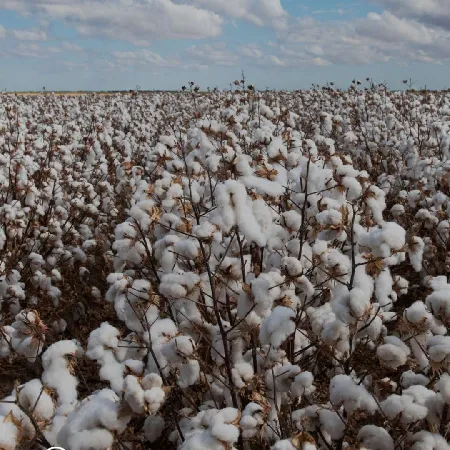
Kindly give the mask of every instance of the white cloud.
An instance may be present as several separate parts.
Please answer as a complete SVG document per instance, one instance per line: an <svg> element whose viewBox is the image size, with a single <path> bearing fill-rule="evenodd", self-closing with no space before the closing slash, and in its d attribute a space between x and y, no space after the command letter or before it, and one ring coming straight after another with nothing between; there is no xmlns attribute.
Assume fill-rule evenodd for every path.
<svg viewBox="0 0 450 450"><path fill-rule="evenodd" d="M49 51L45 48L44 48L39 44L28 42L20 42L19 44L11 48L6 52L11 56L23 58L45 58L49 57Z"/></svg>
<svg viewBox="0 0 450 450"><path fill-rule="evenodd" d="M399 18L386 10L383 14L369 13L367 19L359 20L356 24L356 32L363 36L369 36L376 40L397 43L406 43L427 44L432 43L439 33L432 29L425 26L414 20L403 18Z"/></svg>
<svg viewBox="0 0 450 450"><path fill-rule="evenodd" d="M83 48L76 44L72 42L63 42L62 44L62 48L65 50L70 51L79 52L83 51Z"/></svg>
<svg viewBox="0 0 450 450"><path fill-rule="evenodd" d="M107 4L101 0L4 0L3 8L39 13L45 17L62 20L73 26L83 35L102 35L112 39L126 40L138 44L147 44L152 40L172 38L200 38L213 37L221 35L223 20L217 13L189 4L179 4L169 0L134 0L133 4L129 6L121 0L108 0Z"/></svg>
<svg viewBox="0 0 450 450"><path fill-rule="evenodd" d="M43 41L47 39L47 35L45 31L41 30L12 30L12 34L15 39L26 41Z"/></svg>
<svg viewBox="0 0 450 450"><path fill-rule="evenodd" d="M449 0L376 0L381 4L387 8L388 10L401 17L413 17L424 23L435 26L441 27L450 31L450 5Z"/></svg>
<svg viewBox="0 0 450 450"><path fill-rule="evenodd" d="M314 16L315 15L336 14L341 15L345 14L345 10L343 9L321 9L319 10L314 10L311 12Z"/></svg>
<svg viewBox="0 0 450 450"><path fill-rule="evenodd" d="M84 49L78 45L74 43L65 41L67 42L63 42L60 46L53 46L47 47L47 51L54 53L60 53L64 52L66 54L69 52L75 52L79 53L84 52Z"/></svg>
<svg viewBox="0 0 450 450"><path fill-rule="evenodd" d="M284 9L280 0L190 0L195 4L232 18L248 21L260 26L269 25L279 29L285 28L287 24L288 13ZM186 0L177 0L180 2L186 2Z"/></svg>
<svg viewBox="0 0 450 450"><path fill-rule="evenodd" d="M400 63L411 61L431 62L438 63L450 59L450 32L421 22L414 18L400 18L388 10L380 14L370 12L366 18L343 21L320 21L310 17L304 17L296 20L285 33L279 33L275 54L286 66L341 64L347 64L357 65L391 61L396 61Z"/></svg>
<svg viewBox="0 0 450 450"><path fill-rule="evenodd" d="M207 44L198 46L193 46L187 49L186 52L190 59L199 62L203 65L232 66L239 60L239 57L226 49L225 45L221 43L218 44L211 45Z"/></svg>
<svg viewBox="0 0 450 450"><path fill-rule="evenodd" d="M239 54L243 56L243 57L247 57L255 59L261 59L264 55L264 54L260 47L256 45L252 44L248 44L239 48Z"/></svg>
<svg viewBox="0 0 450 450"><path fill-rule="evenodd" d="M174 67L182 64L178 60L174 59L167 59L156 53L145 48L146 49L142 49L134 51L117 51L112 53L115 59L117 64L124 66L129 65L147 65L161 67Z"/></svg>
<svg viewBox="0 0 450 450"><path fill-rule="evenodd" d="M0 38L4 38L6 35L6 31L4 27L0 24Z"/></svg>
<svg viewBox="0 0 450 450"><path fill-rule="evenodd" d="M70 71L77 71L81 70L86 71L89 69L89 64L87 63L82 63L71 61L64 61L63 60L62 65Z"/></svg>

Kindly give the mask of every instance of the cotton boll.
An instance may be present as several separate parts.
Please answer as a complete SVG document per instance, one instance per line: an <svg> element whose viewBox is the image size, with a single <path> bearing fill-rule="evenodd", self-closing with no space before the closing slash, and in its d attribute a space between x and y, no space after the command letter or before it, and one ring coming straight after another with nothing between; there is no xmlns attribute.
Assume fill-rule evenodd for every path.
<svg viewBox="0 0 450 450"><path fill-rule="evenodd" d="M408 253L410 261L412 266L416 272L420 272L422 269L422 262L425 245L424 241L419 237L415 236L410 239L409 245L409 249Z"/></svg>
<svg viewBox="0 0 450 450"><path fill-rule="evenodd" d="M293 210L289 210L284 212L283 212L282 216L286 227L291 233L300 231L302 220L302 216L297 211Z"/></svg>
<svg viewBox="0 0 450 450"><path fill-rule="evenodd" d="M151 415L146 418L143 428L144 434L147 440L151 443L155 442L162 434L165 427L165 423L164 419L160 416L155 415Z"/></svg>
<svg viewBox="0 0 450 450"><path fill-rule="evenodd" d="M3 440L10 444L13 440L17 442L22 439L27 440L31 439L35 436L36 431L30 418L15 403L17 399L14 393L2 399L0 403L0 428L6 431L10 430L12 434L8 436L0 435L0 443ZM5 424L12 423L14 426L15 430Z"/></svg>
<svg viewBox="0 0 450 450"><path fill-rule="evenodd" d="M148 406L148 411L153 414L157 412L161 407L163 403L165 398L165 394L164 390L159 387L155 386L145 391L144 396L146 403Z"/></svg>
<svg viewBox="0 0 450 450"><path fill-rule="evenodd" d="M214 437L219 440L224 442L233 443L237 441L239 436L239 432L238 428L234 425L231 424L238 419L239 413L236 409L232 408L226 408L219 411L217 415L213 418L211 432Z"/></svg>
<svg viewBox="0 0 450 450"><path fill-rule="evenodd" d="M406 389L410 387L410 386L417 385L427 386L430 381L430 379L424 375L415 373L410 370L409 371L403 372L401 378L401 384L404 389Z"/></svg>
<svg viewBox="0 0 450 450"><path fill-rule="evenodd" d="M365 388L361 385L356 384L353 379L346 375L336 375L330 382L330 400L333 405L337 407L338 406L343 405L345 410L350 413L356 410L363 410L373 414L378 408L377 404L373 398Z"/></svg>
<svg viewBox="0 0 450 450"><path fill-rule="evenodd" d="M259 403L251 402L247 404L242 413L242 416L239 423L242 430L242 435L244 439L252 438L257 435L259 429L264 423L264 415L265 415L263 407Z"/></svg>
<svg viewBox="0 0 450 450"><path fill-rule="evenodd" d="M54 343L42 354L42 363L44 371L42 375L42 381L45 386L56 390L58 397L58 405L73 404L77 399L77 391L78 379L72 373L73 368L70 358L81 356L82 351L77 343L73 341L66 340Z"/></svg>
<svg viewBox="0 0 450 450"><path fill-rule="evenodd" d="M405 364L410 353L410 350L407 345L403 343L400 339L394 336L387 336L384 340L385 344L381 345L377 348L377 355L383 364L388 367L394 369Z"/></svg>
<svg viewBox="0 0 450 450"><path fill-rule="evenodd" d="M341 418L337 412L326 409L319 409L318 413L320 421L321 427L330 437L333 440L341 439L344 435L346 427Z"/></svg>
<svg viewBox="0 0 450 450"><path fill-rule="evenodd" d="M420 334L425 332L429 330L436 334L446 334L446 327L436 321L432 314L427 310L425 304L421 301L415 301L409 308L405 309L403 316L407 322L407 326L413 330L416 334Z"/></svg>
<svg viewBox="0 0 450 450"><path fill-rule="evenodd" d="M297 258L291 257L286 257L282 259L282 265L284 268L287 274L291 277L297 278L303 275L303 268L301 263Z"/></svg>
<svg viewBox="0 0 450 450"><path fill-rule="evenodd" d="M145 410L144 391L140 384L138 379L135 376L129 375L124 378L124 399L133 411L138 414L144 414Z"/></svg>
<svg viewBox="0 0 450 450"><path fill-rule="evenodd" d="M114 365L115 358L113 354L114 350L116 350L119 343L119 339L120 332L114 327L107 322L103 322L100 327L94 330L90 333L86 355L90 358L98 361L102 365L110 363Z"/></svg>
<svg viewBox="0 0 450 450"><path fill-rule="evenodd" d="M299 374L295 377L291 387L292 394L296 397L301 398L302 395L310 395L317 389L313 386L314 378L313 373L305 371Z"/></svg>
<svg viewBox="0 0 450 450"><path fill-rule="evenodd" d="M366 447L372 450L394 450L394 441L387 431L383 428L373 425L365 425L359 430L357 437L360 442Z"/></svg>
<svg viewBox="0 0 450 450"><path fill-rule="evenodd" d="M450 319L450 292L449 285L446 284L444 288L435 291L426 297L426 305L436 318L441 320L445 322L446 320Z"/></svg>
<svg viewBox="0 0 450 450"><path fill-rule="evenodd" d="M238 410L231 408L227 408L220 410L214 409L201 410L195 417L191 417L187 420L180 420L180 426L185 438L179 449L184 450L194 450L205 449L224 450L227 448L233 448L233 444L238 440L239 434L239 430L237 427L237 423L239 416Z"/></svg>
<svg viewBox="0 0 450 450"><path fill-rule="evenodd" d="M397 395L392 395L382 402L380 405L385 415L391 420L400 415L400 419L402 424L406 425L423 419L427 416L428 410L425 405L428 399L436 395L434 391L429 390L423 386L415 385L404 390L401 396Z"/></svg>
<svg viewBox="0 0 450 450"><path fill-rule="evenodd" d="M5 326L3 327L2 328L2 332L0 335L0 357L1 359L5 358L9 355L11 351L11 347L10 345L12 337L14 333L15 329L10 326Z"/></svg>
<svg viewBox="0 0 450 450"><path fill-rule="evenodd" d="M447 442L444 437L439 434L431 433L427 431L422 431L413 435L411 440L412 442L411 450L450 450L450 446Z"/></svg>
<svg viewBox="0 0 450 450"><path fill-rule="evenodd" d="M405 209L403 205L401 204L395 204L391 209L390 211L393 217L396 219L405 213Z"/></svg>
<svg viewBox="0 0 450 450"><path fill-rule="evenodd" d="M31 362L35 361L42 351L47 329L46 325L41 320L37 311L29 310L22 310L15 316L15 320L12 325L15 330L11 337L11 344L13 348L18 354L26 357Z"/></svg>
<svg viewBox="0 0 450 450"><path fill-rule="evenodd" d="M190 359L187 363L182 365L180 368L180 376L178 381L178 385L179 385L181 389L185 389L195 384L199 380L200 374L200 365L198 361L194 359Z"/></svg>
<svg viewBox="0 0 450 450"><path fill-rule="evenodd" d="M353 317L360 318L365 315L368 311L370 307L370 298L365 291L359 288L355 287L350 291L349 296L349 303L351 311Z"/></svg>
<svg viewBox="0 0 450 450"><path fill-rule="evenodd" d="M450 375L447 373L443 373L440 377L438 382L436 383L436 387L442 396L442 397L446 403L450 405Z"/></svg>
<svg viewBox="0 0 450 450"><path fill-rule="evenodd" d="M14 424L11 416L0 416L0 448L7 450L14 450L18 448L21 433L18 427Z"/></svg>
<svg viewBox="0 0 450 450"><path fill-rule="evenodd" d="M263 345L269 344L276 348L278 348L287 338L289 336L295 332L295 324L293 320L295 317L295 312L289 308L281 306L277 306L273 310L269 317L266 318L261 325L259 338Z"/></svg>
<svg viewBox="0 0 450 450"><path fill-rule="evenodd" d="M285 439L286 440L281 440L277 442L272 446L271 445L271 450L296 450L296 447L292 444L291 440Z"/></svg>
<svg viewBox="0 0 450 450"><path fill-rule="evenodd" d="M66 422L59 432L57 437L58 445L75 450L103 450L111 447L114 441L114 432L122 433L125 429L132 416L120 414L120 404L115 393L107 388L88 397L77 406L75 410L68 415Z"/></svg>
<svg viewBox="0 0 450 450"><path fill-rule="evenodd" d="M432 364L444 366L450 362L450 336L430 336L427 340L428 354L431 360Z"/></svg>
<svg viewBox="0 0 450 450"><path fill-rule="evenodd" d="M37 421L48 421L54 416L55 406L52 399L45 389L40 380L35 379L28 382L21 387L18 388L18 401L22 407L29 411L33 411L33 415Z"/></svg>
<svg viewBox="0 0 450 450"><path fill-rule="evenodd" d="M375 294L377 301L384 310L390 309L392 302L391 298L393 281L389 268L385 268L385 269L381 271L379 275L375 281Z"/></svg>

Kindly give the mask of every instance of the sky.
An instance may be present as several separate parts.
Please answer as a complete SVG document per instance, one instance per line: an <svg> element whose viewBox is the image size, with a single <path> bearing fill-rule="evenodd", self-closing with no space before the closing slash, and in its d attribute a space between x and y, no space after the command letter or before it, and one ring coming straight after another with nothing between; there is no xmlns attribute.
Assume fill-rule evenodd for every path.
<svg viewBox="0 0 450 450"><path fill-rule="evenodd" d="M402 80L411 78L417 88L441 89L450 87L450 0L0 0L0 90L14 91L31 90L90 90L155 89L160 90L177 89L192 80L203 89L216 87L227 88L244 70L248 81L260 89L306 89L312 85L333 82L339 87L346 88L354 78L363 80L370 76L375 82L387 82L390 89L402 88Z"/></svg>

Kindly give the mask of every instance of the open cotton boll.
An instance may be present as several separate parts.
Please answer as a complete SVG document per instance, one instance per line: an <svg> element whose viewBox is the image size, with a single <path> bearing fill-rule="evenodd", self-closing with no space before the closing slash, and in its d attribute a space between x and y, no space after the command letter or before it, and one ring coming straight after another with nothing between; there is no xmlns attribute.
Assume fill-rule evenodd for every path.
<svg viewBox="0 0 450 450"><path fill-rule="evenodd" d="M162 350L163 353L166 358L174 362L183 362L185 358L191 356L194 351L195 347L194 341L191 337L187 336L177 336L164 346Z"/></svg>
<svg viewBox="0 0 450 450"><path fill-rule="evenodd" d="M410 239L409 246L408 254L410 262L412 266L416 272L420 272L422 269L422 264L423 256L425 245L424 240L419 237L415 236Z"/></svg>
<svg viewBox="0 0 450 450"><path fill-rule="evenodd" d="M12 394L2 399L0 403L0 430L8 432L9 430L12 434L6 435L0 434L0 443L3 441L9 445L13 442L17 443L15 448L14 449L19 447L20 440L30 440L35 436L36 431L34 426L28 415L23 412L15 402L17 400L14 391ZM9 423L13 423L14 429L7 425Z"/></svg>
<svg viewBox="0 0 450 450"><path fill-rule="evenodd" d="M144 391L137 377L131 375L125 376L123 389L124 391L124 399L128 404L133 411L138 414L142 414L145 412L145 408Z"/></svg>
<svg viewBox="0 0 450 450"><path fill-rule="evenodd" d="M367 190L367 195L365 201L372 214L374 218L377 223L383 223L383 217L382 213L386 207L385 197L385 193L381 189L376 186L372 184Z"/></svg>
<svg viewBox="0 0 450 450"><path fill-rule="evenodd" d="M15 330L13 327L7 325L2 327L2 332L0 335L0 359L2 359L6 357L10 354L11 350L11 340ZM1 301L0 304L1 306Z"/></svg>
<svg viewBox="0 0 450 450"><path fill-rule="evenodd" d="M18 354L27 358L29 362L34 362L41 353L43 348L47 328L40 318L37 311L29 310L22 310L15 316L15 320L11 326L15 330L11 337L11 346Z"/></svg>
<svg viewBox="0 0 450 450"><path fill-rule="evenodd" d="M420 431L412 436L411 440L412 444L411 446L411 450L450 450L450 446L446 440L442 435L435 433L431 433L427 431Z"/></svg>
<svg viewBox="0 0 450 450"><path fill-rule="evenodd" d="M211 433L218 440L232 444L238 440L239 434L239 430L236 425L232 424L239 418L239 411L234 408L229 407L221 410L216 414L212 421Z"/></svg>
<svg viewBox="0 0 450 450"><path fill-rule="evenodd" d="M406 389L410 387L410 386L417 385L427 386L430 381L430 379L424 375L419 373L418 375L410 370L409 371L403 372L401 378L401 384L404 389Z"/></svg>
<svg viewBox="0 0 450 450"><path fill-rule="evenodd" d="M374 256L379 257L390 257L392 250L398 251L404 247L406 236L405 231L401 226L394 222L385 222L378 227L373 227L365 234L360 234L359 236L358 243L363 246L371 247Z"/></svg>
<svg viewBox="0 0 450 450"><path fill-rule="evenodd" d="M296 448L291 441L292 440L286 439L285 440L281 440L275 443L270 449L273 450L296 450Z"/></svg>
<svg viewBox="0 0 450 450"><path fill-rule="evenodd" d="M295 378L301 371L300 367L296 365L287 363L283 364L278 364L270 369L266 370L265 377L266 384L269 389L278 393L285 393L290 391Z"/></svg>
<svg viewBox="0 0 450 450"><path fill-rule="evenodd" d="M113 390L118 393L122 391L124 369L124 365L116 359L115 352L119 344L119 339L120 332L114 327L107 322L103 322L100 327L92 331L89 336L86 356L91 359L96 360L101 367L99 374L101 379L109 381Z"/></svg>
<svg viewBox="0 0 450 450"><path fill-rule="evenodd" d="M195 417L191 417L184 422L180 420L180 427L184 435L185 441L180 445L180 450L205 450L209 449L214 450L225 450L229 448L234 448L233 445L239 438L239 430L237 426L239 415L239 410L232 408L226 408L221 410L213 409L201 411Z"/></svg>
<svg viewBox="0 0 450 450"><path fill-rule="evenodd" d="M300 213L292 209L293 210L289 210L282 213L282 218L283 216L284 223L287 228L291 233L299 231L301 227L302 221L302 217Z"/></svg>
<svg viewBox="0 0 450 450"><path fill-rule="evenodd" d="M266 318L263 322L260 329L259 339L263 345L269 344L276 348L278 348L287 338L289 336L295 332L295 324L294 319L296 315L292 309L281 306L276 306L273 310L269 317Z"/></svg>
<svg viewBox="0 0 450 450"><path fill-rule="evenodd" d="M313 386L314 378L313 373L306 371L299 374L295 377L291 387L291 391L293 395L301 400L301 395L308 395L312 394L317 388Z"/></svg>
<svg viewBox="0 0 450 450"><path fill-rule="evenodd" d="M385 429L374 425L365 425L359 430L357 437L360 442L366 447L372 450L394 450L395 447L393 438L389 434Z"/></svg>
<svg viewBox="0 0 450 450"><path fill-rule="evenodd" d="M349 304L351 312L352 317L360 318L370 311L370 297L365 290L361 289L355 286L349 293Z"/></svg>
<svg viewBox="0 0 450 450"><path fill-rule="evenodd" d="M436 383L436 387L440 393L445 402L450 405L450 375L447 373L443 373L440 377L438 382Z"/></svg>
<svg viewBox="0 0 450 450"><path fill-rule="evenodd" d="M256 436L259 431L259 429L264 423L264 411L262 406L254 402L249 402L246 406L243 411L239 424L242 430L242 436L245 440Z"/></svg>
<svg viewBox="0 0 450 450"><path fill-rule="evenodd" d="M425 305L422 301L416 301L408 308L404 310L403 316L407 322L409 328L411 328L413 332L418 333L423 333L430 329L434 334L442 335L446 334L446 327L439 322L435 318L427 309Z"/></svg>
<svg viewBox="0 0 450 450"><path fill-rule="evenodd" d="M442 289L436 290L426 297L426 305L436 318L442 321L450 320L450 285L445 285Z"/></svg>
<svg viewBox="0 0 450 450"><path fill-rule="evenodd" d="M384 340L385 344L381 345L377 349L377 355L380 360L382 364L390 368L394 369L405 364L410 353L410 350L407 345L403 343L400 339L394 336L387 336Z"/></svg>
<svg viewBox="0 0 450 450"><path fill-rule="evenodd" d="M49 346L42 356L42 365L44 370L42 376L42 381L43 385L55 390L58 396L58 405L73 404L77 399L77 390L78 380L76 376L72 375L73 367L73 363L70 358L81 356L82 350L78 344L72 340L59 341Z"/></svg>
<svg viewBox="0 0 450 450"><path fill-rule="evenodd" d="M282 260L282 265L284 268L287 274L291 277L300 277L303 273L303 268L301 263L297 258L293 257L284 257Z"/></svg>
<svg viewBox="0 0 450 450"><path fill-rule="evenodd" d="M346 429L345 425L342 421L341 418L337 412L327 409L319 409L318 413L322 430L329 435L331 439L335 440L340 439L344 436L345 430Z"/></svg>
<svg viewBox="0 0 450 450"><path fill-rule="evenodd" d="M249 189L254 189L258 194L263 195L267 195L273 197L278 197L282 195L285 191L283 185L276 181L272 181L268 179L251 175L249 176L243 176L238 179Z"/></svg>
<svg viewBox="0 0 450 450"><path fill-rule="evenodd" d="M164 419L160 416L156 415L151 415L146 418L143 428L144 434L147 440L151 443L155 442L162 434L165 427L165 423Z"/></svg>
<svg viewBox="0 0 450 450"><path fill-rule="evenodd" d="M179 368L179 378L177 383L181 389L185 389L195 384L199 380L200 374L200 365L198 361L194 359L190 359Z"/></svg>
<svg viewBox="0 0 450 450"><path fill-rule="evenodd" d="M270 315L274 301L281 296L281 290L280 286L284 281L285 277L277 272L273 271L268 273L262 273L258 278L251 280L251 293L249 294L243 291L238 300L238 317L246 317L247 323L253 323L258 325L261 323L261 319ZM251 310L250 314L247 313Z"/></svg>
<svg viewBox="0 0 450 450"><path fill-rule="evenodd" d="M380 305L383 310L390 310L392 307L392 299L391 299L393 280L389 268L384 268L375 280L375 294L377 301Z"/></svg>
<svg viewBox="0 0 450 450"><path fill-rule="evenodd" d="M387 399L380 403L382 410L388 419L392 420L398 416L400 416L401 423L405 425L424 419L428 415L428 410L425 405L428 399L436 395L434 391L429 390L423 386L415 385L403 391L402 395L398 395L394 394L388 397Z"/></svg>
<svg viewBox="0 0 450 450"><path fill-rule="evenodd" d="M54 416L55 406L52 399L39 379L35 379L26 383L22 386L18 388L18 401L20 405L28 411L32 411L33 416L35 417L37 421L48 421Z"/></svg>
<svg viewBox="0 0 450 450"><path fill-rule="evenodd" d="M21 432L11 419L11 416L0 416L0 447L4 450L13 450L17 449L19 445Z"/></svg>
<svg viewBox="0 0 450 450"><path fill-rule="evenodd" d="M181 274L180 275L172 273L163 275L161 279L161 283L159 287L160 293L165 296L171 298L185 298L193 294L196 295L197 289L200 282L200 277L196 274L192 272Z"/></svg>
<svg viewBox="0 0 450 450"><path fill-rule="evenodd" d="M122 433L126 428L131 416L121 413L119 398L110 389L104 389L88 397L80 403L73 412L69 413L66 422L57 435L57 444L65 448L69 448L75 450L105 450L111 447L115 439L115 433Z"/></svg>
<svg viewBox="0 0 450 450"><path fill-rule="evenodd" d="M433 364L444 366L450 363L450 336L439 336L430 336L427 340L428 354Z"/></svg>
<svg viewBox="0 0 450 450"><path fill-rule="evenodd" d="M359 385L350 377L346 375L336 375L330 382L330 400L334 407L338 407L342 405L347 412L350 413L357 410L367 411L369 413L374 413L378 408L377 404L373 398L363 385Z"/></svg>
<svg viewBox="0 0 450 450"><path fill-rule="evenodd" d="M267 243L267 236L265 236L254 214L251 200L248 196L244 185L235 180L229 180L224 183L217 186L215 193L216 200L223 222L229 229L236 224L239 228L240 232L246 236L247 240L254 242L261 248Z"/></svg>

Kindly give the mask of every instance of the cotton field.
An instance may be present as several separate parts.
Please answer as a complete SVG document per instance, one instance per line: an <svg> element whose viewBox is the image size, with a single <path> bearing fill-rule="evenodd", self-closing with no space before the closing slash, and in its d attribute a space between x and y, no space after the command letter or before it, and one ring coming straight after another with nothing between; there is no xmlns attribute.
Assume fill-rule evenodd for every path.
<svg viewBox="0 0 450 450"><path fill-rule="evenodd" d="M356 83L346 92L330 88L296 92L261 92L243 87L232 92L129 93L107 96L1 95L0 107L0 449L44 449L55 446L68 450L146 449L214 450L293 449L450 450L450 236L450 92L389 92L379 85L363 90Z"/></svg>

